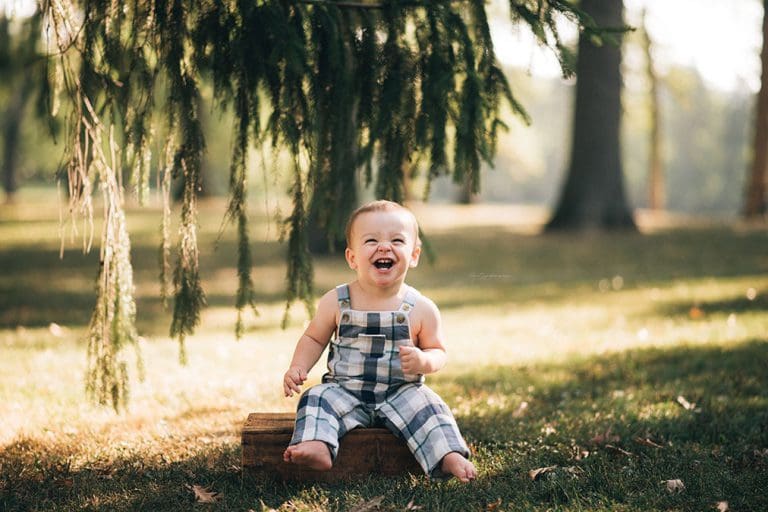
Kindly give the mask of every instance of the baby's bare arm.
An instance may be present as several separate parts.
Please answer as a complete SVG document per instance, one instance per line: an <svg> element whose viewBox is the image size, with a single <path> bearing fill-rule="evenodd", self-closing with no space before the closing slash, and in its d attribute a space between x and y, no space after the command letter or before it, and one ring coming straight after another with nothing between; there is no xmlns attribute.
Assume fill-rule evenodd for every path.
<svg viewBox="0 0 768 512"><path fill-rule="evenodd" d="M297 343L292 360L288 369L284 375L283 383L285 396L292 396L294 392L301 393L300 386L306 381L308 373L317 362L330 339L336 325L336 298L335 289L324 295L318 303L317 313Z"/></svg>
<svg viewBox="0 0 768 512"><path fill-rule="evenodd" d="M430 300L422 296L417 304L412 316L415 329L414 335L416 343L416 347L401 347L400 354L403 371L409 374L424 374L435 373L444 367L447 361L447 356L444 346L440 313L436 305Z"/></svg>

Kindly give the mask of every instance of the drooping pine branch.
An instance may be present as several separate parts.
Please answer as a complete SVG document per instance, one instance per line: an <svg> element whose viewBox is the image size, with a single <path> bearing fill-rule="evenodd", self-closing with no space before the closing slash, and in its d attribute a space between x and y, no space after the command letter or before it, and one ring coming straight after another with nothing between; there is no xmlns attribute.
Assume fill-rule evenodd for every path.
<svg viewBox="0 0 768 512"><path fill-rule="evenodd" d="M451 20L451 27L458 32L461 46L461 61L463 66L464 78L459 95L458 118L456 122L456 136L454 163L454 181L458 183L468 183L472 193L479 193L480 179L480 161L487 154L487 150L484 146L484 134L482 100L482 83L481 78L478 74L475 52L468 29L461 19L454 15Z"/></svg>
<svg viewBox="0 0 768 512"><path fill-rule="evenodd" d="M314 312L313 299L313 268L308 249L308 244L306 218L305 194L301 168L297 157L294 161L294 182L291 190L293 205L292 213L286 221L287 237L287 259L288 267L286 277L288 289L286 307L281 326L286 327L289 319L288 312L290 305L297 300L304 302L308 315L312 316Z"/></svg>
<svg viewBox="0 0 768 512"><path fill-rule="evenodd" d="M344 239L344 226L347 217L357 205L357 152L358 136L356 129L357 103L352 99L356 97L355 62L353 53L356 42L355 31L349 16L335 7L314 9L312 15L312 65L315 71L309 83L312 126L311 159L308 185L311 191L309 221L315 229L319 227L325 232L328 247L333 251Z"/></svg>
<svg viewBox="0 0 768 512"><path fill-rule="evenodd" d="M426 13L426 22L418 26L417 33L422 56L420 64L421 107L416 122L415 133L417 145L429 152L429 171L425 196L429 195L429 184L434 178L448 172L447 141L447 129L453 103L453 94L456 80L454 72L456 60L452 43L453 39L446 17L449 13L444 5L438 4Z"/></svg>
<svg viewBox="0 0 768 512"><path fill-rule="evenodd" d="M197 241L197 198L201 185L201 162L204 149L204 139L197 111L197 98L199 94L196 81L197 71L192 63L188 61L185 51L188 34L186 23L189 13L185 11L185 3L181 0L171 0L167 12L157 11L158 17L166 16L168 31L160 34L164 51L161 57L169 79L169 95L167 99L169 126L176 134L178 145L175 149L172 175L183 181L183 192L177 261L174 273L174 299L173 318L170 331L172 337L178 337L180 345L180 362L186 364L185 337L193 332L200 320L201 311L206 301L199 273L199 251Z"/></svg>
<svg viewBox="0 0 768 512"><path fill-rule="evenodd" d="M496 59L483 0L451 1L381 0L377 2L322 0L225 0L218 2L195 0L137 0L122 4L113 0L46 0L47 31L55 45L49 52L55 65L49 75L52 111L58 110L58 99L65 94L71 101L69 177L70 212L91 219L91 192L105 172L87 121L97 119L121 149L110 162L121 198L124 172L142 200L146 195L153 161L150 149L156 133L166 137L165 154L160 156L158 178L164 197L162 263L164 283L170 280L170 206L168 196L172 178L182 182L181 224L177 242L172 333L182 341L197 327L205 300L200 280L197 241L197 197L201 184L201 160L205 145L197 110L200 87L210 79L218 107L231 109L235 117L235 139L230 166L230 200L225 218L237 220L238 244L237 334L242 334L242 309L254 302L246 203L248 147L270 142L276 151L287 150L293 162L289 177L293 209L285 225L287 244L287 304L299 300L312 310L312 264L307 248L309 220L315 220L330 240L339 239L347 215L357 200L357 184L374 185L376 196L403 201L406 181L426 161L427 182L453 168L454 180L479 190L481 162L491 163L496 149L497 130L506 127L501 115L505 103L526 120ZM567 75L573 58L557 30L558 19L566 18L597 37L605 36L576 4L567 0L510 0L513 19L531 27L539 42L553 49ZM135 331L127 307L106 300L122 283L104 279L94 317L109 318L108 303L129 323L113 325L129 334ZM116 383L123 377L102 358L101 371ZM155 105L157 84L165 85L168 94ZM115 221L109 240L120 239L121 223ZM153 114L164 107L164 120ZM91 101L92 116L82 98Z"/></svg>
<svg viewBox="0 0 768 512"><path fill-rule="evenodd" d="M378 80L380 51L376 28L376 18L370 13L364 10L359 16L359 38L356 38L353 57L356 64L354 89L357 93L357 121L356 125L358 153L356 167L362 166L364 170L364 182L366 187L372 183L373 175L372 161L375 147L375 138L372 133L372 128L374 121L376 96Z"/></svg>
<svg viewBox="0 0 768 512"><path fill-rule="evenodd" d="M130 259L130 242L123 210L123 188L121 182L123 156L116 141L115 126L104 119L114 119L120 115L111 103L99 99L101 86L110 80L90 62L78 62L67 50L72 43L66 39L74 25L72 11L66 5L54 0L48 4L47 15L51 30L59 37L55 40L60 52L57 63L62 82L72 99L70 121L72 142L69 146L66 178L69 190L69 210L74 222L77 215L84 215L87 225L92 226L93 206L91 200L92 184L97 181L100 185L104 214L100 251L100 269L97 284L97 300L88 331L86 393L96 404L111 404L115 411L126 407L128 398L128 372L125 357L125 347L132 345L136 351L139 376L144 377L135 324L136 309L133 295L134 291L132 265ZM98 25L86 25L82 33L82 51L87 52L98 46L110 46L106 41L110 34L97 30ZM92 227L83 235L85 251L91 247ZM97 18L104 16L103 5L99 5L89 14Z"/></svg>
<svg viewBox="0 0 768 512"><path fill-rule="evenodd" d="M248 133L250 121L248 103L248 99L244 82L245 78L241 76L241 82L238 88L235 100L237 122L230 176L230 201L227 212L227 218L237 220L238 259L237 263L238 285L236 301L237 317L235 333L237 339L241 339L244 332L243 311L248 305L257 313L255 302L255 289L251 276L252 263L247 223L246 200Z"/></svg>
<svg viewBox="0 0 768 512"><path fill-rule="evenodd" d="M415 61L412 49L405 43L406 24L407 18L402 10L398 9L394 2L384 13L383 20L386 30L386 41L382 50L382 61L386 62L378 105L378 116L374 136L379 140L380 148L379 163L376 186L376 197L402 203L405 198L405 188L406 172L413 158L415 149L415 123L416 115L415 80L416 76Z"/></svg>

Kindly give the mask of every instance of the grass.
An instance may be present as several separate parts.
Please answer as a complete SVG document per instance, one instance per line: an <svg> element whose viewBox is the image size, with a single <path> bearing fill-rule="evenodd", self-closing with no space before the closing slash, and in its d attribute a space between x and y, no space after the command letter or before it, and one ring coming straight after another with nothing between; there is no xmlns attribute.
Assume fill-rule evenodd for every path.
<svg viewBox="0 0 768 512"><path fill-rule="evenodd" d="M204 203L201 212L202 271L209 303L197 334L188 339L189 365L179 366L177 344L167 336L169 317L157 296L157 208L129 211L146 381L132 380L131 408L120 415L85 403L83 385L85 358L84 334L92 306L98 254L81 255L78 242L68 243L63 261L59 259L58 210L46 192L37 192L0 212L0 510L364 510L453 510L711 510L726 500L732 510L768 510L768 375L763 367L768 356L768 236L763 228L717 225L645 227L646 234L536 236L532 234L542 213L513 207L417 207L437 259L414 270L408 279L442 307L451 364L428 381L449 402L474 453L481 477L471 485L429 481L422 477L378 478L343 485L279 484L243 475L240 466L239 428L249 412L292 410L297 401L280 396L280 379L307 317L301 307L292 307L289 328L282 330L284 267L275 225L260 217L252 225L260 315L248 315L246 339L234 341L235 246L231 228L216 240L223 209L221 202ZM337 255L315 260L317 290L324 290L351 278ZM221 493L218 503L207 505L194 503L192 484ZM668 492L662 482L678 479L686 486L682 492ZM553 468L534 482L528 472L543 467ZM310 375L315 383L323 372L321 363Z"/></svg>

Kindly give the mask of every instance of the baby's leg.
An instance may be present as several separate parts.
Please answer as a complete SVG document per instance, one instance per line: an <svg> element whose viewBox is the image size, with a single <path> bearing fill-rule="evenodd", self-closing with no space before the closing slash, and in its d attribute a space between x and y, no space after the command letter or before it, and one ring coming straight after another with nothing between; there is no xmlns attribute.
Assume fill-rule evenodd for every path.
<svg viewBox="0 0 768 512"><path fill-rule="evenodd" d="M330 469L337 455L340 438L353 428L362 424L361 418L356 413L359 409L359 402L349 393L337 384L327 383L314 386L306 391L299 400L294 432L290 444L283 454L283 460L318 470Z"/></svg>
<svg viewBox="0 0 768 512"><path fill-rule="evenodd" d="M472 463L468 461L469 451L461 435L450 410L440 397L425 385L406 384L402 386L376 411L385 418L385 423L389 429L401 435L406 441L414 456L425 472L432 477L455 476L466 483L476 477L476 472Z"/></svg>

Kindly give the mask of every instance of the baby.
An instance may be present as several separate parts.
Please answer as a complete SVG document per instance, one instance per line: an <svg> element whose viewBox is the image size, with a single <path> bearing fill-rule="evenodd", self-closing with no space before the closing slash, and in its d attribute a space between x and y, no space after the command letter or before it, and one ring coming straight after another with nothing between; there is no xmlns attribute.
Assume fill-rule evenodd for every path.
<svg viewBox="0 0 768 512"><path fill-rule="evenodd" d="M402 437L427 475L437 478L454 476L466 483L476 477L475 466L468 460L469 452L450 410L440 397L424 384L424 375L439 371L446 363L440 314L434 303L404 282L409 269L417 266L421 250L416 218L407 208L389 201L375 201L358 208L351 216L346 228L347 247L345 254L348 265L356 272L356 280L326 293L319 301L316 314L299 340L283 382L285 396L300 392L300 387L330 341L327 372L323 377L323 383L309 388L300 398L293 437L283 456L284 460L319 470L330 469L337 454L340 438L354 428L382 424L398 436Z"/></svg>

